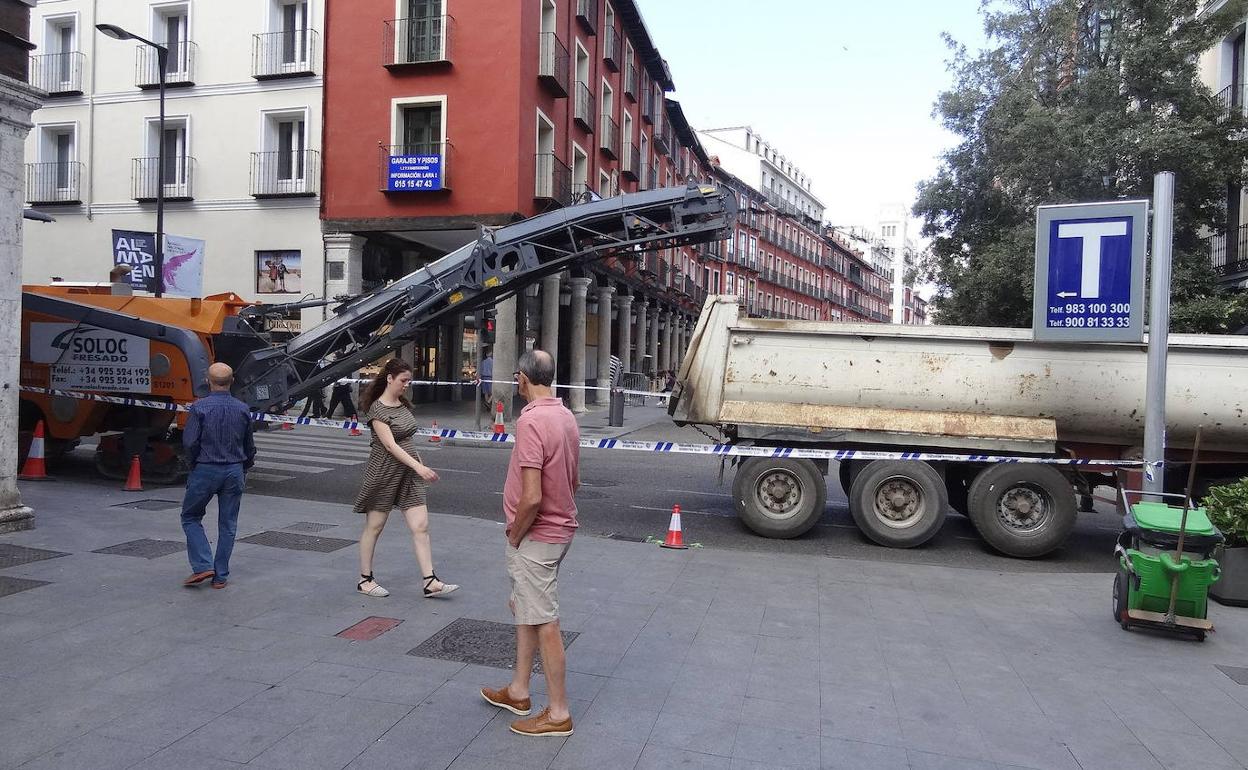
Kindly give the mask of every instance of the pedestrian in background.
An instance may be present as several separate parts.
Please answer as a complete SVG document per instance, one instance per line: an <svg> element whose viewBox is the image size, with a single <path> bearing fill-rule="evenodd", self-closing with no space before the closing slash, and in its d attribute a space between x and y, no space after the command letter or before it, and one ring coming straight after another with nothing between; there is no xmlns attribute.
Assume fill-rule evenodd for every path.
<svg viewBox="0 0 1248 770"><path fill-rule="evenodd" d="M232 396L233 370L225 363L213 363L208 370L209 395L191 404L183 434L185 455L191 467L185 490L181 516L192 574L183 583L190 587L211 579L213 588L220 589L226 586L229 574L229 563L236 535L238 515L245 484L245 471L254 464L256 452L252 431L252 419L247 405ZM218 507L218 537L215 555L210 547L202 523L207 504L215 495Z"/></svg>
<svg viewBox="0 0 1248 770"><path fill-rule="evenodd" d="M331 400L325 417L333 418L335 411L340 404L344 410L343 417L348 418L356 417L357 413L351 395L352 382L342 380L335 382L331 391Z"/></svg>
<svg viewBox="0 0 1248 770"><path fill-rule="evenodd" d="M424 580L423 593L425 597L442 597L457 590L458 586L440 581L434 570L428 526L427 484L438 480L438 474L423 464L412 440L418 425L410 403L404 394L412 377L412 367L403 361L396 358L389 360L367 389L362 400L367 410L365 420L372 430L371 449L365 472L365 479L354 506L354 511L366 515L366 521L360 542L360 580L356 586L359 592L372 597L385 597L390 593L374 580L373 560L376 543L392 510L398 508L402 511L412 535L415 552Z"/></svg>
<svg viewBox="0 0 1248 770"><path fill-rule="evenodd" d="M494 360L490 351L485 351L485 355L482 361L480 371L478 376L481 383L480 389L483 400L487 409L492 407L492 382L494 370Z"/></svg>
<svg viewBox="0 0 1248 770"><path fill-rule="evenodd" d="M318 387L309 395L299 416L299 420L307 417L310 410L314 419L320 419L326 415L326 408L321 388Z"/></svg>
<svg viewBox="0 0 1248 770"><path fill-rule="evenodd" d="M539 715L511 723L511 731L528 736L566 736L574 732L565 687L565 656L559 624L557 574L578 526L574 496L579 486L579 430L574 416L553 393L555 366L549 352L534 350L521 356L516 377L519 394L528 402L517 419L516 438L507 473L503 500L506 523L506 565L511 584L510 606L516 627L517 661L511 682L500 689L481 688L481 696L489 703L524 717L531 713L530 682L535 651L540 649L549 702Z"/></svg>

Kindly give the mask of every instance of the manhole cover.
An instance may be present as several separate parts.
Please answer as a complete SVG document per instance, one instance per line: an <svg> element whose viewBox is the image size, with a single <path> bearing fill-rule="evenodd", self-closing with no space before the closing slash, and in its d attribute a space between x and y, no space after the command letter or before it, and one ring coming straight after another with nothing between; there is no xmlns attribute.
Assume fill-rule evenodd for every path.
<svg viewBox="0 0 1248 770"><path fill-rule="evenodd" d="M293 550L312 551L328 553L357 544L352 540L315 536L290 532L266 531L240 539L240 542Z"/></svg>
<svg viewBox="0 0 1248 770"><path fill-rule="evenodd" d="M92 551L91 553L119 555L150 559L154 559L178 552L185 551L186 547L185 542L151 539L140 539Z"/></svg>
<svg viewBox="0 0 1248 770"><path fill-rule="evenodd" d="M11 567L44 560L57 558L69 555L68 553L41 549L30 548L9 544L0 544L0 569Z"/></svg>
<svg viewBox="0 0 1248 770"><path fill-rule="evenodd" d="M508 669L514 669L516 652L515 645L515 626L508 624L465 618L459 618L417 647L409 651L408 655ZM578 636L577 632L562 631L565 649ZM534 661L534 671L541 671L539 654Z"/></svg>
<svg viewBox="0 0 1248 770"><path fill-rule="evenodd" d="M134 501L124 503L116 504L110 507L118 507L151 511L161 511L181 508L181 501L176 501L153 499L146 499L142 500Z"/></svg>
<svg viewBox="0 0 1248 770"><path fill-rule="evenodd" d="M640 543L645 541L645 537L625 535L618 533L612 533L607 536L608 539L623 541Z"/></svg>
<svg viewBox="0 0 1248 770"><path fill-rule="evenodd" d="M49 581L44 581L29 579L6 576L0 576L0 597L6 596L49 584Z"/></svg>
<svg viewBox="0 0 1248 770"><path fill-rule="evenodd" d="M293 532L314 533L338 526L335 524L331 524L312 522L297 522L283 528L283 530Z"/></svg>
<svg viewBox="0 0 1248 770"><path fill-rule="evenodd" d="M1248 668L1217 665L1216 667L1226 675L1238 684L1243 685L1248 685Z"/></svg>
<svg viewBox="0 0 1248 770"><path fill-rule="evenodd" d="M610 479L581 479L581 487L612 487L619 486L620 482L618 480Z"/></svg>

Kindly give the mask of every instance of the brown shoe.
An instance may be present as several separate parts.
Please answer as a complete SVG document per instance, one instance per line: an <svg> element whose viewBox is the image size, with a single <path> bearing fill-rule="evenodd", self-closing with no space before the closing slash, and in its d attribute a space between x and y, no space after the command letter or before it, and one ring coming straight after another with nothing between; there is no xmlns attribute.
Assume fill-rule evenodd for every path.
<svg viewBox="0 0 1248 770"><path fill-rule="evenodd" d="M480 692L484 700L493 705L510 711L518 716L528 716L531 712L531 698L517 699L510 697L507 685L503 688L499 689L482 688Z"/></svg>
<svg viewBox="0 0 1248 770"><path fill-rule="evenodd" d="M192 574L184 582L184 586L193 586L215 577L215 571L205 571Z"/></svg>
<svg viewBox="0 0 1248 770"><path fill-rule="evenodd" d="M534 717L513 722L510 727L512 732L522 735L541 737L547 737L568 736L573 734L573 723L570 716L565 720L558 722L552 720L549 715L549 706Z"/></svg>
<svg viewBox="0 0 1248 770"><path fill-rule="evenodd" d="M224 589L227 585L227 581L218 581L220 582L214 580L210 586L214 589Z"/></svg>

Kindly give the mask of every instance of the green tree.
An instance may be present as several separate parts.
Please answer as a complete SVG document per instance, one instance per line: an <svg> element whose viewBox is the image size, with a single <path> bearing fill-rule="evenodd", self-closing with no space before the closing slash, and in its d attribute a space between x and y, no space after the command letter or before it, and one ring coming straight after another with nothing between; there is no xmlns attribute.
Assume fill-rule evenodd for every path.
<svg viewBox="0 0 1248 770"><path fill-rule="evenodd" d="M1036 205L1152 196L1153 174L1165 170L1176 172L1172 329L1179 331L1226 332L1248 323L1246 303L1219 289L1211 273L1209 247L1201 235L1224 228L1227 184L1241 181L1248 156L1248 140L1234 138L1246 125L1198 81L1199 56L1222 40L1243 17L1248 0L1232 0L1215 13L1201 16L1198 0L985 0L982 10L989 46L974 56L949 37L954 85L940 95L933 112L961 141L944 155L936 176L920 184L914 213L924 220L923 234L932 239L921 270L939 288L934 305L940 323L1026 327L1031 323Z"/></svg>

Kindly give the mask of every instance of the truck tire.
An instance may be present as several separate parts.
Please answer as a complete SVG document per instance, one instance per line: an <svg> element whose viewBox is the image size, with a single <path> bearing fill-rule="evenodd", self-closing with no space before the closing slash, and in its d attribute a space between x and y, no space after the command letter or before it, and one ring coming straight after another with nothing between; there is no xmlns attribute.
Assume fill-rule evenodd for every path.
<svg viewBox="0 0 1248 770"><path fill-rule="evenodd" d="M805 533L816 524L826 509L827 482L813 461L774 458L751 458L738 466L733 485L733 496L737 514L744 524L755 533L765 537L784 539L796 537Z"/></svg>
<svg viewBox="0 0 1248 770"><path fill-rule="evenodd" d="M990 546L1006 555L1022 558L1034 558L1050 553L1062 544L1074 526L1077 513L1073 484L1053 466L1001 463L985 469L971 485L969 493L969 515L978 532Z"/></svg>
<svg viewBox="0 0 1248 770"><path fill-rule="evenodd" d="M926 462L914 461L878 460L869 462L855 472L849 495L849 508L859 529L870 539L878 544L890 547L909 548L921 545L931 539L943 525L948 504L944 482L939 473Z"/></svg>

